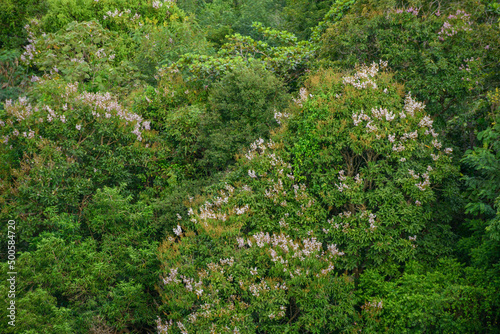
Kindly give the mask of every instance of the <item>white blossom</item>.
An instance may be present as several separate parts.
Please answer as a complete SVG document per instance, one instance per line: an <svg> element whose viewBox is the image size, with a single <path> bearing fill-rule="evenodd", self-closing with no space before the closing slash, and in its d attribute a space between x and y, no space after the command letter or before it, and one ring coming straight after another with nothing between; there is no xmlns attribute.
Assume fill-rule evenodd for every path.
<svg viewBox="0 0 500 334"><path fill-rule="evenodd" d="M177 224L177 227L173 229L174 234L177 234L175 235L180 236L182 233L182 229L179 224L178 226Z"/></svg>

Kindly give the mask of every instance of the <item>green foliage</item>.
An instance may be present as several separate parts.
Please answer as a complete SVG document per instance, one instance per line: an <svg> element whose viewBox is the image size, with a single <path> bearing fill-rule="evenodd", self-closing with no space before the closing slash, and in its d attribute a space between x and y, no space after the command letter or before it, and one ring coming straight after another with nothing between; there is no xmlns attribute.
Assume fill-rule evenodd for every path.
<svg viewBox="0 0 500 334"><path fill-rule="evenodd" d="M68 334L75 333L76 326L72 310L65 307L58 307L56 298L50 294L47 290L40 288L33 291L29 291L22 295L18 295L16 302L16 307L17 311L16 318L16 327L8 326L6 321L2 322L0 328L3 333L44 334ZM0 288L5 297L9 293L3 282ZM7 316L6 308L2 307L1 315L6 319L10 320ZM7 272L7 265L5 267L3 272Z"/></svg>
<svg viewBox="0 0 500 334"><path fill-rule="evenodd" d="M111 94L93 93L80 90L77 84L66 84L60 80L44 78L39 81L36 87L36 94L40 97L32 102L26 98L20 98L17 102L7 101L5 105L5 113L0 130L2 141L0 152L2 159L1 171L2 201L12 202L7 206L9 214L21 215L25 221L19 227L21 240L28 240L42 230L55 228L43 221L45 208L55 206L60 212L81 213L90 198L97 188L127 183L129 191L137 191L144 188L146 182L152 182L156 174L156 168L153 163L156 154L161 154L163 148L157 144L158 138L149 129L149 123L140 116L125 109Z"/></svg>
<svg viewBox="0 0 500 334"><path fill-rule="evenodd" d="M189 220L183 219L174 230L176 237L169 237L160 250L163 266L165 287L161 289L167 321L160 323L159 329L208 328L255 332L257 326L271 332L346 331L357 328L352 321L360 319L353 306L359 305L355 298L342 299L342 293L349 295L354 286L346 283L357 281L366 269L394 277L404 263L412 259L432 257L446 252L445 243L435 244L436 233L448 233L446 226L432 221L432 207L441 194L436 188L456 172L451 164L450 150L443 150L432 125L432 121L423 111L424 106L408 95L403 101L401 87L394 83L391 73L378 73L380 67L375 63L370 68L362 67L351 76L327 71L312 77L309 84L310 93L302 89L294 107L287 112L274 115L282 125L267 143L262 138L254 142L236 170L225 177L228 183L212 190L210 197L201 205L201 199L189 204ZM278 288L284 284L289 288L285 294ZM280 314L278 305L285 306ZM250 312L257 315L248 319Z"/></svg>
<svg viewBox="0 0 500 334"><path fill-rule="evenodd" d="M143 24L142 19L132 15L129 10L118 14L114 12L105 20L91 18L87 21L80 22L74 21L53 33L48 34L42 29L43 25L34 19L27 27L31 42L20 59L26 64L46 73L58 72L68 83L77 81L85 84L89 90L95 91L110 90L123 93L132 91L142 84L144 79L154 83L154 74L159 65L170 64L178 59L181 54L195 50L201 53L206 46L203 39L197 36L196 26L175 12L168 15L168 20L162 20L145 18ZM112 22L117 29L108 29Z"/></svg>
<svg viewBox="0 0 500 334"><path fill-rule="evenodd" d="M270 141L266 144L262 138L253 143L238 172L229 175L228 180L234 187L228 183L212 188L212 195L202 204L203 198L197 198L189 203L188 220L180 217L179 225L173 229L177 237L169 237L160 248L160 257L164 266L163 277L164 285L159 290L164 300L163 310L167 316L166 321L159 320L158 328L160 332L180 329L227 332L235 330L246 333L256 333L262 330L274 333L291 332L339 330L349 328L355 315L354 305L355 301L351 296L354 285L351 277L331 273L338 258L343 255L320 229L322 210L308 193L304 185L295 184L290 170L291 166L280 156L284 153L279 144ZM251 178L242 175L246 170Z"/></svg>
<svg viewBox="0 0 500 334"><path fill-rule="evenodd" d="M319 22L313 30L312 37L316 42L320 42L319 40L322 33L324 33L327 27L341 20L345 14L349 11L350 7L354 4L356 0L336 0L331 6L327 13L324 15L323 20Z"/></svg>
<svg viewBox="0 0 500 334"><path fill-rule="evenodd" d="M308 183L312 192L329 212L328 223L324 226L347 255L342 258L344 269L360 271L370 267L393 275L396 268L416 255L432 257L450 250L445 241L437 247L436 242L444 234L449 235L449 228L442 222L433 222L433 209L444 194L439 189L446 185L446 179L457 175L451 159L452 149L443 147L433 127L433 121L424 111L425 105L417 101L409 94L403 99L402 87L395 82L392 74L381 71L387 64L381 61L380 66L374 62L370 67L362 65L351 75L344 75L330 71L322 71L311 77L309 83L302 89L296 103L301 109L288 123L290 131L286 139L293 161L295 175Z"/></svg>
<svg viewBox="0 0 500 334"><path fill-rule="evenodd" d="M498 315L491 318L485 315L494 314L498 304L496 296L499 291L475 282L471 272L452 259L440 259L435 269L427 271L419 264L415 262L410 262L401 276L393 280L388 280L374 271L367 271L361 276L359 287L367 301L362 308L367 328L370 332L399 333L427 332L440 333L479 333L484 332L497 333Z"/></svg>
<svg viewBox="0 0 500 334"><path fill-rule="evenodd" d="M112 31L121 31L125 32L129 31L131 27L135 27L153 22L163 24L173 20L183 21L185 17L184 13L176 6L174 1L150 1L120 0L103 1L87 0L47 0L48 9L46 14L42 17L41 22L43 29L49 32L56 32L64 27L68 24L75 21L81 22L97 20L104 27Z"/></svg>
<svg viewBox="0 0 500 334"><path fill-rule="evenodd" d="M2 0L0 3L0 50L17 49L24 45L27 37L24 27L33 18L45 14L47 7L47 1L31 0Z"/></svg>
<svg viewBox="0 0 500 334"><path fill-rule="evenodd" d="M154 333L174 333L198 332L251 333L498 333L500 317L500 145L500 62L500 6L492 0L334 0L169 0L0 0L0 220L16 220L15 237L4 228L0 229L0 249L16 240L16 328L1 322L1 333ZM10 304L8 280L2 280L0 292ZM0 252L2 272L8 272L7 252ZM7 319L7 307L0 308L0 317Z"/></svg>
<svg viewBox="0 0 500 334"><path fill-rule="evenodd" d="M130 45L117 34L105 29L98 23L94 21L79 23L75 22L68 25L65 30L52 34L46 34L37 28L38 23L33 20L32 25L35 29L27 28L33 39L32 44L28 45L25 53L20 57L28 66L35 66L41 71L52 74L58 73L67 82L79 82L84 83L88 90L95 91L110 90L119 91L139 83L140 77L138 71L128 59L126 48Z"/></svg>
<svg viewBox="0 0 500 334"><path fill-rule="evenodd" d="M285 29L293 33L302 40L308 39L315 28L320 22L329 10L329 8L332 4L332 0L319 1L291 0L287 0L287 4L284 10L286 18L286 23L284 23Z"/></svg>
<svg viewBox="0 0 500 334"><path fill-rule="evenodd" d="M463 177L467 190L465 194L467 203L465 207L465 212L469 217L464 225L467 230L457 247L471 265L481 270L485 277L497 277L499 273L500 253L500 185L498 181L500 177L500 150L499 141L500 137L499 116L499 110L500 95L498 89L488 94L491 107L490 126L478 133L478 138L482 143L472 150L467 151L462 160L473 172ZM500 285L493 279L488 283L498 289Z"/></svg>
<svg viewBox="0 0 500 334"><path fill-rule="evenodd" d="M361 1L356 3L345 17L331 25L322 38L321 57L331 64L348 68L357 63L368 63L381 59L390 61L390 66L396 73L396 78L404 83L409 91L426 104L429 112L435 119L439 128L444 128L446 121L465 112L472 107L477 97L492 86L497 86L498 80L497 61L499 49L495 47L499 29L484 16L484 7L468 1L459 2L455 1L442 6L414 2L396 7L392 2L381 2L377 4ZM475 124L464 128L461 124L456 131L455 143L462 144L473 130Z"/></svg>
<svg viewBox="0 0 500 334"><path fill-rule="evenodd" d="M479 145L472 150L467 151L463 160L465 164L473 168L477 172L472 176L465 176L465 182L469 189L469 202L466 207L466 212L475 215L482 215L485 217L491 217L495 216L496 212L494 208L494 203L500 195L500 186L496 180L500 179L500 110L498 107L500 94L497 88L496 92L489 94L493 111L490 115L490 126L486 129L478 133L477 137L483 145ZM500 239L498 235L495 238Z"/></svg>
<svg viewBox="0 0 500 334"><path fill-rule="evenodd" d="M23 269L18 276L17 290L20 313L18 319L19 323L31 312L31 316L23 325L22 329L46 333L81 333L88 332L92 326L102 326L117 330L128 328L138 330L151 325L154 318L152 311L154 296L152 292L157 281L159 265L156 255L157 242L151 236L157 231L151 223L153 212L151 207L142 202L131 204L131 196L124 197L124 188L105 188L97 190L78 222L85 226L79 237L67 237L70 230L72 235L79 230L79 225L64 214L58 215L51 210L49 220L57 224L58 230L52 233L44 232L36 238L31 238L32 250L20 254L16 265ZM82 238L82 232L89 235Z"/></svg>
<svg viewBox="0 0 500 334"><path fill-rule="evenodd" d="M282 12L286 1L278 0L251 0L233 1L232 0L194 1L184 0L179 2L179 6L189 12L196 14L197 19L202 26L206 28L207 38L218 46L222 45L226 35L230 35L234 32L256 38L257 34L252 26L256 21L270 27L277 28L283 27L284 16Z"/></svg>
<svg viewBox="0 0 500 334"><path fill-rule="evenodd" d="M273 117L276 110L283 110L290 100L284 90L282 82L259 65L254 65L249 67L241 67L230 71L215 84L210 91L208 98L209 107L204 126L205 138L202 139L203 157L201 164L210 169L223 170L233 160L233 156L243 147L247 146L257 138L268 138L270 132L277 124Z"/></svg>
<svg viewBox="0 0 500 334"><path fill-rule="evenodd" d="M228 37L228 42L224 44L215 56L192 54L186 54L177 62L169 68L164 69L164 72L175 70L185 71L205 83L209 83L221 77L228 71L245 64L249 64L255 61L261 62L267 69L273 72L291 86L296 85L300 77L307 69L309 60L313 58L315 51L313 46L310 42L300 41L295 36L289 32L266 28L259 23L254 23L254 28L263 36L266 41L255 40L250 37L237 34Z"/></svg>
<svg viewBox="0 0 500 334"><path fill-rule="evenodd" d="M19 64L20 51L15 50L4 50L0 52L0 101L17 98L21 93L25 85L27 80L24 67Z"/></svg>
<svg viewBox="0 0 500 334"><path fill-rule="evenodd" d="M270 132L277 124L273 117L275 111L285 108L289 101L289 96L286 92L282 81L256 61L226 69L221 78L209 88L201 87L195 82L187 82L174 70L162 69L158 87L147 90L143 100L136 103L136 109L153 120L153 127L159 131L172 152L171 167L184 169L185 175L197 173L204 175L226 170L227 166L234 163L234 156L243 147L260 137L267 138Z"/></svg>

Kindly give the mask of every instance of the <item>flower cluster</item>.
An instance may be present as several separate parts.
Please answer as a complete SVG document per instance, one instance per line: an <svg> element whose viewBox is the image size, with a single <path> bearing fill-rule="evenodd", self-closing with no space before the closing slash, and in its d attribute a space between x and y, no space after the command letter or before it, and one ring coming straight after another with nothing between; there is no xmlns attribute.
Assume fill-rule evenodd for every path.
<svg viewBox="0 0 500 334"><path fill-rule="evenodd" d="M267 148L271 149L275 148L275 143L271 140L270 139L266 146L266 144L264 144L264 139L260 138L259 138L250 145L250 149L245 155L245 157L249 160L251 160L256 157L260 155L260 156L264 155L264 154Z"/></svg>
<svg viewBox="0 0 500 334"><path fill-rule="evenodd" d="M107 119L113 117L125 122L125 125L133 124L135 128L131 131L137 138L138 141L142 141L142 130L150 130L150 122L145 120L138 114L128 111L119 104L115 98L109 93L98 93L84 92L81 94L77 95L74 99L66 102L73 102L78 101L92 109L92 116L97 118L104 117ZM71 85L67 86L71 88Z"/></svg>
<svg viewBox="0 0 500 334"><path fill-rule="evenodd" d="M387 67L387 62L380 60L379 64L375 63L375 62L369 67L363 64L358 71L352 76L347 76L343 78L344 85L351 85L358 89L365 89L369 86L376 90L378 86L374 80L374 78L377 74L380 68L384 68Z"/></svg>
<svg viewBox="0 0 500 334"><path fill-rule="evenodd" d="M405 12L408 13L415 15L413 16L418 16L419 12L420 11L416 8L411 7L405 10L400 8L401 9L396 9L395 12L397 14L401 14Z"/></svg>
<svg viewBox="0 0 500 334"><path fill-rule="evenodd" d="M383 308L383 302L381 299L380 301L366 302L362 307L362 309L368 309L372 308L381 309Z"/></svg>
<svg viewBox="0 0 500 334"><path fill-rule="evenodd" d="M289 118L290 115L288 113L284 112L284 113L275 111L274 116L274 118L279 125L281 125L283 119L285 119Z"/></svg>
<svg viewBox="0 0 500 334"><path fill-rule="evenodd" d="M174 3L175 5L175 0L164 0L163 2L158 0L154 0L152 3L152 5L154 9L158 9L162 7L164 5L167 7L165 8L170 8Z"/></svg>
<svg viewBox="0 0 500 334"><path fill-rule="evenodd" d="M438 33L440 41L444 41L445 36L450 37L456 34L461 31L472 31L471 24L472 26L472 21L470 21L470 14L468 14L462 10L457 10L455 14L450 14L447 19L450 21L445 21L441 29ZM449 22L453 20L452 23Z"/></svg>
<svg viewBox="0 0 500 334"><path fill-rule="evenodd" d="M163 322L161 318L159 317L158 316L156 322L157 326L157 330L159 334L168 334L170 329L174 326L173 321L171 320Z"/></svg>
<svg viewBox="0 0 500 334"><path fill-rule="evenodd" d="M107 19L109 16L109 18L122 17L123 14L127 15L131 13L131 10L129 9L122 11L118 11L118 9L114 9L116 10L112 12L107 10L106 15L103 16L103 19ZM137 13L136 15L138 15Z"/></svg>
<svg viewBox="0 0 500 334"><path fill-rule="evenodd" d="M299 96L296 100L296 98L292 98L292 99L298 106L302 107L304 102L308 99L309 96L312 97L312 95L308 93L306 88L302 87L299 91Z"/></svg>

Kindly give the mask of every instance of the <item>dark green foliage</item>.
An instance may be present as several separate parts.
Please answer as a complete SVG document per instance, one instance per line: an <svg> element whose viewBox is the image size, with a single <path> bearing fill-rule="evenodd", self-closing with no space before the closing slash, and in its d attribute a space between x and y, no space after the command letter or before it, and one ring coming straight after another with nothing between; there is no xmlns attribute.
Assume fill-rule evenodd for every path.
<svg viewBox="0 0 500 334"><path fill-rule="evenodd" d="M15 49L9 50L6 49L0 52L0 101L8 99L15 99L19 97L27 83L27 78L24 67L19 62L19 58L22 53Z"/></svg>
<svg viewBox="0 0 500 334"><path fill-rule="evenodd" d="M229 72L211 88L208 99L208 107L204 127L204 138L201 144L204 150L202 164L211 170L224 170L229 163L234 160L234 154L258 138L268 138L270 131L278 125L274 117L275 111L284 109L290 100L280 80L260 66L256 64L248 67L240 67Z"/></svg>

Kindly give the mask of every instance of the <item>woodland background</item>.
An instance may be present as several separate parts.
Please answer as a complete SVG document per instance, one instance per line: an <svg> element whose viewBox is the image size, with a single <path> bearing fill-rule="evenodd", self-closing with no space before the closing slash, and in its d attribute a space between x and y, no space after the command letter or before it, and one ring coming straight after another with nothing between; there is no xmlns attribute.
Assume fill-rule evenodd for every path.
<svg viewBox="0 0 500 334"><path fill-rule="evenodd" d="M448 333L500 333L500 4L490 0L327 0L183 0L175 1L105 0L0 0L0 221L17 220L17 327L7 326L6 307L0 307L1 333ZM7 250L7 224L2 224L0 247ZM0 285L0 298L8 303L6 279ZM1 253L2 273L8 272L6 252Z"/></svg>

